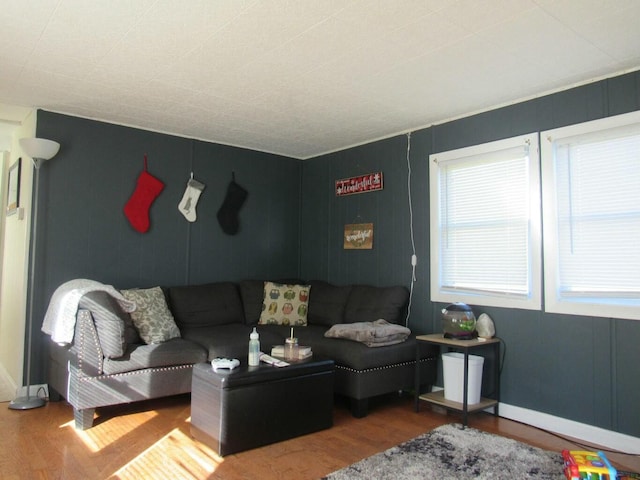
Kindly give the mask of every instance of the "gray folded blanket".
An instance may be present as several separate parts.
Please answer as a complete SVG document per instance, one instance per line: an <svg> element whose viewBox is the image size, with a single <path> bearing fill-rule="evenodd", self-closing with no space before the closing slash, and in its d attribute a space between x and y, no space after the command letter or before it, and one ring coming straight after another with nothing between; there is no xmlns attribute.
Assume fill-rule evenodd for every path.
<svg viewBox="0 0 640 480"><path fill-rule="evenodd" d="M377 347L391 345L404 342L411 333L410 329L400 325L390 323L383 319L379 319L373 322L359 322L333 325L323 336L330 338L341 338L356 341L363 343L369 347Z"/></svg>

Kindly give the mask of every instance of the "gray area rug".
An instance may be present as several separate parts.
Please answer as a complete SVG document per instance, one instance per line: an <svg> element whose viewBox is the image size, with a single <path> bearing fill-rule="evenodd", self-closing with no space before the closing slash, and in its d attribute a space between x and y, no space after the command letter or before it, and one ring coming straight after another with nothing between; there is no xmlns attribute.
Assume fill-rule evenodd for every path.
<svg viewBox="0 0 640 480"><path fill-rule="evenodd" d="M383 480L387 479L400 480L426 479L449 480L482 479L537 479L564 480L562 455L558 452L550 452L503 437L487 433L457 424L448 424L440 427L381 453L374 455L328 475L325 480Z"/></svg>

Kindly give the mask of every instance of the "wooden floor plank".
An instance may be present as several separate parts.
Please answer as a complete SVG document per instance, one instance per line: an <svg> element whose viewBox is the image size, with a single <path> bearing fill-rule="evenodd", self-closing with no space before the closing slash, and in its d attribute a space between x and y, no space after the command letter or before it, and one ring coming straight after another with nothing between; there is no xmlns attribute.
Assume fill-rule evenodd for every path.
<svg viewBox="0 0 640 480"><path fill-rule="evenodd" d="M352 417L347 403L338 398L334 412L334 426L330 429L222 458L209 448L193 439L190 433L190 399L187 394L153 401L100 409L94 427L82 432L74 429L72 408L65 402L48 403L45 407L28 411L15 411L0 407L0 476L2 480L25 479L181 479L266 480L286 478L315 479L433 429L442 424L461 421L459 415L435 413L425 404L419 413L414 413L412 398L392 395L381 398L372 403L370 414L361 420ZM580 447L567 440L522 424L480 413L470 416L470 426L512 438L553 451ZM640 472L640 458L608 453L609 458L619 467Z"/></svg>

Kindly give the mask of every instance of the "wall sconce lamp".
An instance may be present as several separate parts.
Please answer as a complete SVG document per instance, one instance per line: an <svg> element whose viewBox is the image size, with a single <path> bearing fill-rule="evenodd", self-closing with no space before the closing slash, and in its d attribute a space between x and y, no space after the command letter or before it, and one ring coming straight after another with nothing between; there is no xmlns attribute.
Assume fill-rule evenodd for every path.
<svg viewBox="0 0 640 480"><path fill-rule="evenodd" d="M44 406L46 400L36 395L31 397L31 369L34 297L35 257L37 236L39 183L39 174L42 163L54 157L58 152L60 147L59 143L54 141L40 138L21 138L19 143L24 153L28 156L32 158L36 172L34 184L35 191L34 195L33 216L33 225L31 231L30 266L29 289L29 300L27 350L26 395L18 397L9 403L9 409L20 410L26 410Z"/></svg>

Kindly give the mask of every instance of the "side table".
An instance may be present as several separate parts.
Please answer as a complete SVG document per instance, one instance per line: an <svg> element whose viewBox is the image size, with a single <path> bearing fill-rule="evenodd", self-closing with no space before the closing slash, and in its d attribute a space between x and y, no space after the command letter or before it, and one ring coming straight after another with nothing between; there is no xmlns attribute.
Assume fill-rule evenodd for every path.
<svg viewBox="0 0 640 480"><path fill-rule="evenodd" d="M464 355L463 394L463 403L457 402L445 399L443 390L421 394L419 382L416 381L415 390L415 411L419 412L419 404L421 400L452 410L463 412L463 425L467 426L469 413L479 411L493 407L494 416L498 415L500 389L500 340L495 338L482 341L477 339L463 340L444 338L443 333L438 334L422 335L416 336L416 378L419 378L419 370L421 355L421 344L432 344L441 347L445 346L452 350L462 351ZM469 405L467 401L468 389L468 370L469 350L484 346L492 346L495 357L493 373L495 388L492 398L481 398L479 403Z"/></svg>

